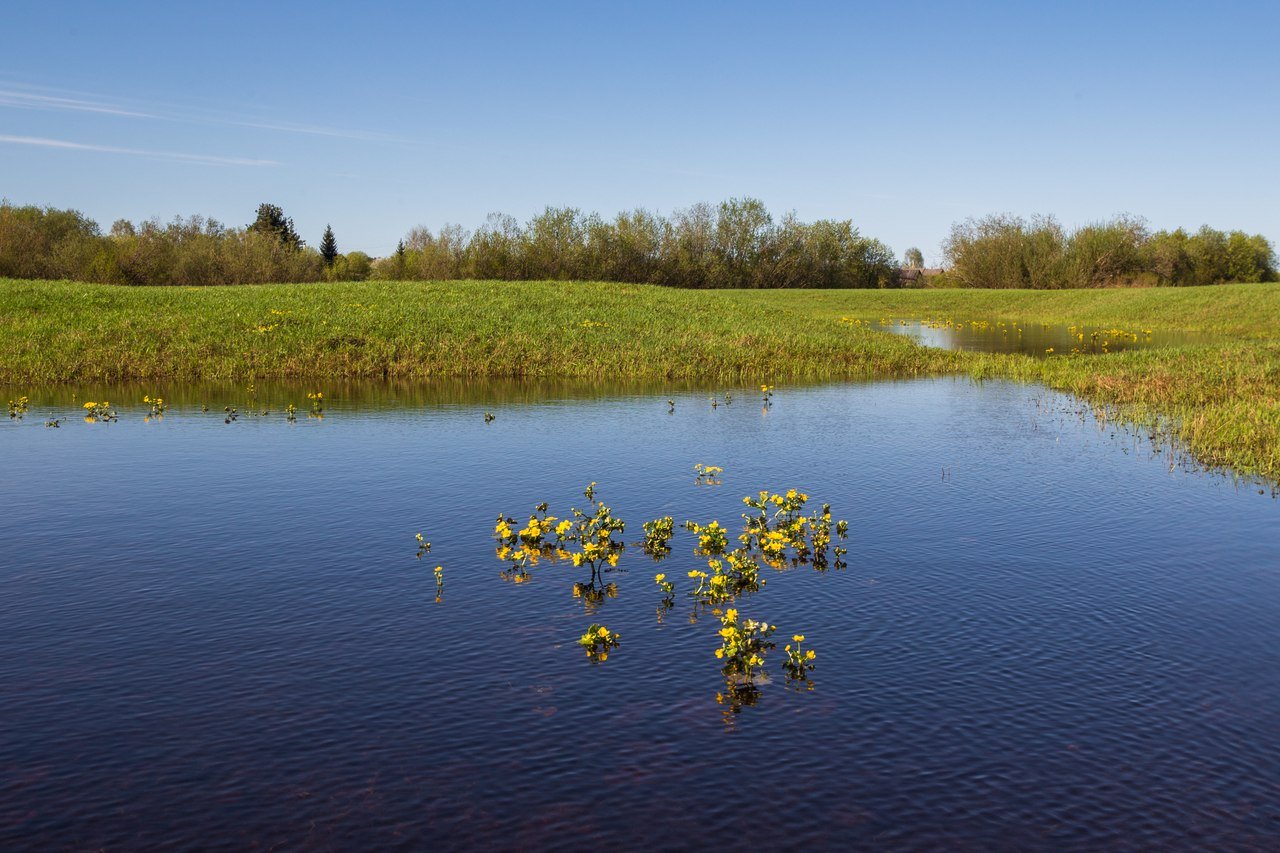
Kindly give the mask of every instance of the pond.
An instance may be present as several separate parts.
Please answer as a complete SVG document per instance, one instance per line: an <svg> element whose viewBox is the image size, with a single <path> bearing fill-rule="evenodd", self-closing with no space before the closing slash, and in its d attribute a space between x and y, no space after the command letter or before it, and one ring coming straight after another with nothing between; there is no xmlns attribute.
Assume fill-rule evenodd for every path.
<svg viewBox="0 0 1280 853"><path fill-rule="evenodd" d="M997 320L979 320L957 321L950 318L886 319L869 325L874 328L908 336L922 344L943 349L1001 353L1019 353L1039 357L1117 352L1129 349L1188 345L1206 342L1211 339L1202 333L1182 331L1159 331L1143 328L1129 329L1100 326L1032 323Z"/></svg>
<svg viewBox="0 0 1280 853"><path fill-rule="evenodd" d="M1271 847L1280 816L1280 504L1257 486L1190 469L1172 451L1096 417L1071 398L1022 384L944 379L777 388L768 408L757 389L590 391L559 386L325 387L324 418L307 418L306 388L171 388L167 414L145 422L141 389L112 389L119 421L83 423L79 402L107 391L35 393L25 419L0 424L0 563L0 846L124 848L207 845L327 848L699 847L748 841L765 849L867 846L975 848ZM736 533L747 494L796 487L849 523L847 569L764 571L765 585L732 605L779 628L753 705L727 702L716 617L690 601L688 571L708 566L680 522L719 520ZM671 555L658 565L632 544L605 577L617 594L592 604L572 591L589 573L562 562L539 564L522 584L502 580L491 531L500 512L523 522L541 500L563 518L592 480L634 544L645 521L670 514L677 524ZM783 645L795 633L817 654L810 690L783 677ZM592 662L576 641L593 622L621 635L605 661ZM695 483L694 464L723 466L719 486ZM655 571L678 582L674 606L664 608ZM418 531L433 544L425 560L416 559Z"/></svg>

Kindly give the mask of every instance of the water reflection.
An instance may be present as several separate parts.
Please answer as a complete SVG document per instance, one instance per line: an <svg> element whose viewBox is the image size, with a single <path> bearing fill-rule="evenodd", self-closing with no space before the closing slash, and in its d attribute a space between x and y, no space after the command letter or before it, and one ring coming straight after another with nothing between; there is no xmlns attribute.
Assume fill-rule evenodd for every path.
<svg viewBox="0 0 1280 853"><path fill-rule="evenodd" d="M994 353L1019 353L1036 357L1049 357L1076 354L1102 354L1132 349L1191 345L1206 342L1211 338L1200 333L1159 331L1143 328L1127 328L1080 325L1027 323L1015 321L989 320L956 321L949 318L941 319L926 318L913 320L900 319L883 321L872 327L910 337L923 345L944 349Z"/></svg>

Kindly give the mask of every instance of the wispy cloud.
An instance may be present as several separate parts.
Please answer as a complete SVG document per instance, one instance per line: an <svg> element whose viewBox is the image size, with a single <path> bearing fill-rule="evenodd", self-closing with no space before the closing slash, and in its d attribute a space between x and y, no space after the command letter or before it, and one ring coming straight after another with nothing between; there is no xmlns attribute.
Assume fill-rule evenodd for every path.
<svg viewBox="0 0 1280 853"><path fill-rule="evenodd" d="M15 108L45 110L78 111L128 117L156 119L160 116L121 107L115 104L27 92L0 89L0 106Z"/></svg>
<svg viewBox="0 0 1280 853"><path fill-rule="evenodd" d="M265 121L248 116L195 110L159 105L139 106L93 94L40 88L0 82L0 108L84 112L130 118L218 126L242 127L280 132L367 141L404 142L402 138L384 133L279 121Z"/></svg>
<svg viewBox="0 0 1280 853"><path fill-rule="evenodd" d="M46 138L9 135L0 135L0 144L22 145L47 148L129 155L176 161L220 165L249 166L258 167L280 165L275 161L269 160L148 150L101 145Z"/></svg>

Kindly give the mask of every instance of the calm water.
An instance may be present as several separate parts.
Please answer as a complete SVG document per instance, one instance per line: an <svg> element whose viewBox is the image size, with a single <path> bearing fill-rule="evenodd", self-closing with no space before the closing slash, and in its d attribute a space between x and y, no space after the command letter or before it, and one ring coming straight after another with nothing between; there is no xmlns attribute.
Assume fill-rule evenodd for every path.
<svg viewBox="0 0 1280 853"><path fill-rule="evenodd" d="M1275 848L1280 824L1280 504L1254 487L1172 466L1169 453L1081 413L1073 400L1029 386L945 379L779 389L771 412L748 390L713 410L706 392L660 392L585 398L557 388L333 388L326 418L287 424L278 410L305 389L260 389L256 406L274 412L223 424L226 389L169 390L178 407L159 423L122 409L119 423L42 427L49 411L75 409L71 394L37 396L25 422L0 424L0 848L132 848L166 845L337 849L691 847L747 843L773 848ZM488 536L499 511L521 518L542 499L562 516L591 479L637 540L648 518L737 521L746 493L799 486L852 524L848 570L770 574L765 589L740 601L742 612L806 634L819 656L813 693L791 692L779 677L737 715L720 704L715 625L682 602L659 622L653 563L631 548L612 577L620 592L592 615L570 593L574 569L547 566L524 586L501 581ZM573 642L593 620L622 633L623 645L597 666ZM698 564L682 530L661 569L678 579ZM694 486L694 462L725 466L723 486ZM414 560L416 531L434 542L429 564ZM437 605L430 569L444 564L446 591Z"/></svg>
<svg viewBox="0 0 1280 853"><path fill-rule="evenodd" d="M1206 342L1211 339L1202 333L1160 331L1137 328L1129 329L1097 326L1026 323L998 320L954 323L946 320L896 320L872 327L908 336L925 345L944 349L1004 353L1021 353L1037 357L1061 356L1076 353L1100 354L1138 348L1187 345Z"/></svg>

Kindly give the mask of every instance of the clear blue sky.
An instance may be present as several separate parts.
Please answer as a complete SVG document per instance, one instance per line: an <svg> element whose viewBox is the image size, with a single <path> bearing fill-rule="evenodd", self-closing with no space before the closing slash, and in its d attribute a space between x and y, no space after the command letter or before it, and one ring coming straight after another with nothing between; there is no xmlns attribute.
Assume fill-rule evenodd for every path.
<svg viewBox="0 0 1280 853"><path fill-rule="evenodd" d="M1144 215L1154 227L1242 228L1280 242L1280 2L851 3L545 2L359 3L340 11L320 3L126 3L7 0L0 18L0 194L11 201L78 208L101 222L198 213L243 226L262 200L280 204L312 246L330 221L342 248L385 254L412 225L479 224L491 210L526 218L547 205L570 205L607 214L639 206L665 213L695 202L749 195L802 218L845 217L898 252L917 244L932 261L953 221L994 212L1051 213L1070 226L1125 212Z"/></svg>

